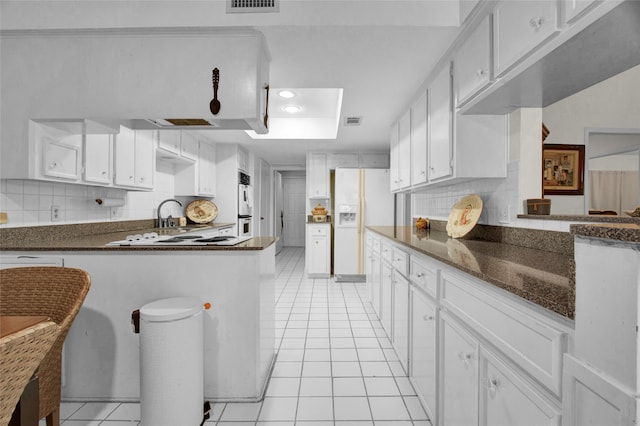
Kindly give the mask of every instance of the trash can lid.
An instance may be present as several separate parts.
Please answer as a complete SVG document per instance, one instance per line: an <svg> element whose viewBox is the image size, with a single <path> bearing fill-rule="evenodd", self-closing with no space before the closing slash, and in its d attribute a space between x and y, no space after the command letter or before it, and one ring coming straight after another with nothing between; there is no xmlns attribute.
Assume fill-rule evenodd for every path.
<svg viewBox="0 0 640 426"><path fill-rule="evenodd" d="M177 297L158 300L147 304L140 308L140 314L141 320L152 322L172 321L182 319L192 316L203 310L203 303L198 297Z"/></svg>

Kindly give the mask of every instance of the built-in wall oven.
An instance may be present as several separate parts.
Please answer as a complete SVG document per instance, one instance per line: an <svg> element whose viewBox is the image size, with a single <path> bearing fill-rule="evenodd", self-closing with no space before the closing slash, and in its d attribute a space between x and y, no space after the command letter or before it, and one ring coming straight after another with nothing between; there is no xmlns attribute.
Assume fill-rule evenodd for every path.
<svg viewBox="0 0 640 426"><path fill-rule="evenodd" d="M238 206L238 236L252 236L252 189L250 180L250 176L242 172L239 172Z"/></svg>
<svg viewBox="0 0 640 426"><path fill-rule="evenodd" d="M241 236L252 236L252 224L251 226L252 218L250 217L239 217L238 220L238 235Z"/></svg>

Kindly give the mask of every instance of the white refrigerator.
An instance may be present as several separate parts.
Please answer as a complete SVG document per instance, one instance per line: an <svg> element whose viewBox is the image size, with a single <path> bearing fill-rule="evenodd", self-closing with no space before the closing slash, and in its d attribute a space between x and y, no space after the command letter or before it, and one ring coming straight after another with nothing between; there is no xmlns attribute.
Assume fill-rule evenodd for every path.
<svg viewBox="0 0 640 426"><path fill-rule="evenodd" d="M394 197L390 190L389 169L369 169L337 168L335 172L334 210L334 274L336 281L363 281L365 272L364 251L364 234L366 226L394 226Z"/></svg>

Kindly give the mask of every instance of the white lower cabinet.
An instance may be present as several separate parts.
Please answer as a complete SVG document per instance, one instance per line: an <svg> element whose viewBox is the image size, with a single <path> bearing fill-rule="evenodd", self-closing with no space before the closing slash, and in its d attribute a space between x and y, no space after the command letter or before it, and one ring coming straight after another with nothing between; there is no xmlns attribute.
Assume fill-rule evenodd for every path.
<svg viewBox="0 0 640 426"><path fill-rule="evenodd" d="M436 362L437 334L437 307L436 302L412 285L410 294L411 308L410 363L410 374L416 391L423 401L428 415L434 425L436 425L437 389L437 366Z"/></svg>
<svg viewBox="0 0 640 426"><path fill-rule="evenodd" d="M479 371L478 367L479 347L478 341L461 326L455 319L443 312L440 318L440 352L441 360L440 364L441 384L440 388L441 398L440 424L444 426L467 426L478 425L478 389Z"/></svg>
<svg viewBox="0 0 640 426"><path fill-rule="evenodd" d="M408 371L409 329L409 283L407 279L400 274L396 269L392 271L393 278L392 282L393 292L393 318L392 325L393 329L392 336L392 344L399 358L401 364L405 371Z"/></svg>
<svg viewBox="0 0 640 426"><path fill-rule="evenodd" d="M370 291L369 298L376 314L380 316L380 288L381 268L379 248L379 242L377 251L373 244L366 246L366 278L368 287Z"/></svg>
<svg viewBox="0 0 640 426"><path fill-rule="evenodd" d="M371 261L366 280L371 285L372 301L383 326L431 421L434 426L561 426L563 402L572 398L562 391L563 359L572 347L574 332L570 322L560 319L541 308L506 293L482 280L383 237L378 240L371 238L367 243ZM621 410L611 410L611 416L623 414ZM579 388L579 380L575 379L572 385ZM579 420L570 425L597 423L583 423ZM576 408L575 417L581 416Z"/></svg>
<svg viewBox="0 0 640 426"><path fill-rule="evenodd" d="M307 254L306 258L307 272L309 276L330 276L330 268L331 251L330 242L330 223L323 224L307 224Z"/></svg>
<svg viewBox="0 0 640 426"><path fill-rule="evenodd" d="M381 288L380 295L380 311L379 315L384 329L389 337L391 336L392 330L392 296L393 292L392 283L392 268L390 264L382 260L381 265L381 275L380 284Z"/></svg>
<svg viewBox="0 0 640 426"><path fill-rule="evenodd" d="M529 425L544 426L560 426L561 416L559 409L532 388L522 377L507 366L496 356L481 348L480 357L480 426L525 426Z"/></svg>

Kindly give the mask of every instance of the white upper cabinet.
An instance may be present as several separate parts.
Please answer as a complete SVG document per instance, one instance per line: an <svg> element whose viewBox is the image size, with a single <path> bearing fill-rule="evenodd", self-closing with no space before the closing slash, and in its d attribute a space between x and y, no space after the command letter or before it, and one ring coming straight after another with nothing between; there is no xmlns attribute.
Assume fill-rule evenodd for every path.
<svg viewBox="0 0 640 426"><path fill-rule="evenodd" d="M216 167L215 146L201 141L199 143L198 172L198 177L199 195L208 196L215 196L216 180Z"/></svg>
<svg viewBox="0 0 640 426"><path fill-rule="evenodd" d="M329 198L329 172L327 162L327 154L321 153L310 153L307 157L307 190L309 198Z"/></svg>
<svg viewBox="0 0 640 426"><path fill-rule="evenodd" d="M578 18L592 6L598 3L598 0L561 0L562 6L562 12L563 19L565 23L571 23Z"/></svg>
<svg viewBox="0 0 640 426"><path fill-rule="evenodd" d="M500 76L525 57L528 53L537 48L545 41L558 32L558 0L511 0L499 2L494 11L494 73L496 77Z"/></svg>
<svg viewBox="0 0 640 426"><path fill-rule="evenodd" d="M128 188L145 189L152 189L154 181L153 179L155 167L154 158L154 147L156 143L156 139L157 131L145 130L141 130L135 131L121 125L120 133L115 136L115 162L114 166L115 172L114 182L116 186L120 186Z"/></svg>
<svg viewBox="0 0 640 426"><path fill-rule="evenodd" d="M427 182L427 173L428 161L427 157L428 135L428 125L427 92L424 92L411 107L411 136L410 140L411 172L411 185L419 185Z"/></svg>
<svg viewBox="0 0 640 426"><path fill-rule="evenodd" d="M451 176L452 172L453 132L452 117L453 113L452 104L451 76L450 67L446 65L437 75L429 87L429 144L428 161L429 165L428 176L428 180L435 180Z"/></svg>
<svg viewBox="0 0 640 426"><path fill-rule="evenodd" d="M396 122L391 126L390 133L390 187L391 191L396 191L400 189L399 180L399 141L398 126L398 122Z"/></svg>
<svg viewBox="0 0 640 426"><path fill-rule="evenodd" d="M398 143L397 148L398 160L398 168L397 185L399 189L405 189L409 187L411 183L411 173L410 169L411 165L411 116L410 111L407 111L400 119L398 123Z"/></svg>
<svg viewBox="0 0 640 426"><path fill-rule="evenodd" d="M81 183L83 136L83 121L40 122L30 121L29 126L31 151L27 150L24 160L28 162L28 178L44 180L54 180L75 183ZM26 150L20 151L16 150L15 156ZM16 163L23 159L16 158Z"/></svg>
<svg viewBox="0 0 640 426"><path fill-rule="evenodd" d="M112 183L112 172L113 150L112 136L108 134L86 134L84 144L84 181L89 183L104 184L108 185Z"/></svg>
<svg viewBox="0 0 640 426"><path fill-rule="evenodd" d="M175 181L175 195L184 196L198 196L215 197L216 170L215 161L215 146L211 144L196 139L196 146L198 146L197 160L195 163L180 167L176 166Z"/></svg>
<svg viewBox="0 0 640 426"><path fill-rule="evenodd" d="M158 140L157 145L158 149L156 153L160 160L186 164L193 163L198 157L198 141L195 136L187 132L180 130L158 130Z"/></svg>
<svg viewBox="0 0 640 426"><path fill-rule="evenodd" d="M460 106L490 83L492 79L491 40L491 16L489 15L484 18L473 32L466 40L454 57L454 79L456 94L456 105Z"/></svg>
<svg viewBox="0 0 640 426"><path fill-rule="evenodd" d="M250 172L249 167L250 169L249 160L249 153L240 147L238 145L237 154L237 163L238 169L250 174Z"/></svg>
<svg viewBox="0 0 640 426"><path fill-rule="evenodd" d="M194 160L198 160L199 147L198 140L196 136L190 133L182 131L181 133L180 156Z"/></svg>

